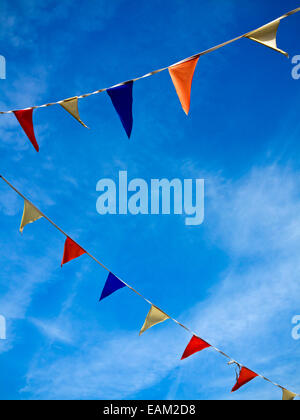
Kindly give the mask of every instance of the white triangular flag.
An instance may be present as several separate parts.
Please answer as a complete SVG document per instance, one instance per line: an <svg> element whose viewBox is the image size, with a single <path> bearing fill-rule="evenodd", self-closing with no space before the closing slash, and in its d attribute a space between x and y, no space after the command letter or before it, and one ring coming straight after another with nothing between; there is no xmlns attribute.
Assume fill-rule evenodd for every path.
<svg viewBox="0 0 300 420"><path fill-rule="evenodd" d="M70 98L64 101L59 103L64 109L68 112L79 122L85 127L88 128L82 121L80 118L78 107L78 97L72 97L74 98Z"/></svg>
<svg viewBox="0 0 300 420"><path fill-rule="evenodd" d="M273 22L263 26L247 35L247 39L248 38L259 43L279 52L288 57L288 53L285 52L277 47L277 40L276 40L278 28L281 20L280 19Z"/></svg>
<svg viewBox="0 0 300 420"><path fill-rule="evenodd" d="M297 395L285 389L283 389L283 396L282 400L285 401L291 401L295 399Z"/></svg>
<svg viewBox="0 0 300 420"><path fill-rule="evenodd" d="M145 322L140 332L141 336L145 331L154 326L165 321L170 318L169 316L164 313L159 309L152 305Z"/></svg>
<svg viewBox="0 0 300 420"><path fill-rule="evenodd" d="M24 208L23 215L20 228L20 232L23 233L23 230L25 226L38 220L42 218L43 216L33 205L26 200L24 200Z"/></svg>

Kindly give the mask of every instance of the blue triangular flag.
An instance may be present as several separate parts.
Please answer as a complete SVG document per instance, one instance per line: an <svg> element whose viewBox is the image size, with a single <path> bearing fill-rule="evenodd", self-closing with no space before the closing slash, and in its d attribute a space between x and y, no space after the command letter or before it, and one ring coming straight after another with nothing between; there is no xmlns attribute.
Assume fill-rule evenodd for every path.
<svg viewBox="0 0 300 420"><path fill-rule="evenodd" d="M109 296L118 290L127 286L119 280L114 274L110 273L108 277L101 296L100 301Z"/></svg>
<svg viewBox="0 0 300 420"><path fill-rule="evenodd" d="M129 82L124 85L113 88L107 90L108 95L109 95L114 106L120 118L124 128L129 138L130 138L132 130L133 124L133 116L132 112L133 100L133 82Z"/></svg>

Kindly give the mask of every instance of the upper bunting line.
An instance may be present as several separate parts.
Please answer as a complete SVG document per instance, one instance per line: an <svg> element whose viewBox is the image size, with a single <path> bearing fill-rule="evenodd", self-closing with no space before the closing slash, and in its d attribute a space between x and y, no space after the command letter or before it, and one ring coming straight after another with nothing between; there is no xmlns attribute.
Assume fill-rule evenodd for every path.
<svg viewBox="0 0 300 420"><path fill-rule="evenodd" d="M122 82L107 88L100 89L96 91L89 93L84 94L74 97L80 99L87 98L87 97L105 92L111 89L117 88L152 76L176 66L198 58L204 55L208 54L226 46L243 38L248 37L258 29L256 29L245 33L247 34L242 35L220 44L201 52L166 67L161 68L150 72L142 76ZM33 110L61 104L69 100L75 98L67 98L62 100L41 105L34 106L22 109L22 111ZM268 23L262 27L258 28L259 29L263 28L263 27L280 21L300 11L300 7L295 9ZM18 110L10 110L8 111L0 111L0 114L12 114ZM278 49L278 51L286 55L283 51Z"/></svg>
<svg viewBox="0 0 300 420"><path fill-rule="evenodd" d="M195 337L200 338L199 334L195 333L188 327L178 321L174 318L168 315L156 305L146 298L138 291L134 288L118 277L102 263L89 252L85 250L84 252L95 262L108 272L114 275L121 283L132 291L140 297L146 302L153 307L157 309L169 319L184 329ZM26 202L30 203L31 206L44 218L54 227L67 238L73 241L69 235L47 216L40 210L29 200L15 187L6 179L0 174L0 178ZM210 347L221 355L229 360L228 366L234 364L240 369L244 368L247 369L246 367L225 353L221 350L214 346L209 344ZM256 373L256 376L264 380L283 391L293 395L295 398L300 396L300 394L296 394L292 393L282 386L276 383L271 380L260 374ZM78 243L75 244L80 247Z"/></svg>

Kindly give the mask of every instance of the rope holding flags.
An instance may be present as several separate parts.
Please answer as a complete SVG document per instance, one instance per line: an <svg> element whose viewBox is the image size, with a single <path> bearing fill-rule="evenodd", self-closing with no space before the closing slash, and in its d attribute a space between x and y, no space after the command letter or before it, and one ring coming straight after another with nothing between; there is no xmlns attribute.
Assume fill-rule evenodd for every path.
<svg viewBox="0 0 300 420"><path fill-rule="evenodd" d="M81 124L85 127L87 127L82 121L79 115L78 106L78 99L85 98L105 92L108 94L126 132L129 139L131 137L133 126L133 117L132 113L133 99L133 83L140 80L153 76L164 71L168 70L174 85L183 109L187 115L190 109L191 91L193 77L199 58L244 38L247 38L272 49L288 57L288 53L282 50L277 47L277 33L280 21L300 11L300 7L289 12L273 21L268 23L257 29L201 52L169 66L155 70L144 75L118 84L114 86L78 96L38 106L30 107L26 109L20 110L1 111L0 114L9 114L14 113L25 133L36 150L39 151L39 147L35 137L32 118L33 110L56 105L60 105L69 113Z"/></svg>
<svg viewBox="0 0 300 420"><path fill-rule="evenodd" d="M58 226L48 217L43 213L7 180L0 174L0 178L25 201L24 211L21 226L23 222L24 214L26 215L25 209L28 209L27 215L31 213L28 223L32 223L35 219L44 218L61 233L66 237L63 260L62 265L85 254L86 254L109 273L109 275L103 290L100 300L102 300L121 288L126 287L135 293L151 306L145 322L141 330L140 335L150 328L167 320L171 320L179 326L183 328L192 335L192 337L182 357L183 360L198 352L210 347L221 355L229 360L229 365L234 365L238 368L236 385L232 388L233 393L257 377L259 377L276 387L282 389L282 400L293 400L300 395L292 393L285 388L263 376L254 372L243 366L225 353L202 339L189 328L168 315L152 303L135 289L116 276L103 264L99 261L91 254L74 241Z"/></svg>

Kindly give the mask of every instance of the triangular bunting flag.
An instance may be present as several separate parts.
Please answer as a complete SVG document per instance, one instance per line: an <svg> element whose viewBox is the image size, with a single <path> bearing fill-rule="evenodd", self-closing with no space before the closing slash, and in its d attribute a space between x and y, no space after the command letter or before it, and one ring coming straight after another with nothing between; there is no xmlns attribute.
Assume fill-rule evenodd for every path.
<svg viewBox="0 0 300 420"><path fill-rule="evenodd" d="M295 399L297 395L285 389L283 389L283 396L282 400L285 401L291 401Z"/></svg>
<svg viewBox="0 0 300 420"><path fill-rule="evenodd" d="M210 347L212 346L201 339L195 336L194 335L187 347L181 359L182 360L183 360L198 352Z"/></svg>
<svg viewBox="0 0 300 420"><path fill-rule="evenodd" d="M23 230L25 226L38 220L42 218L43 216L33 205L26 200L24 200L24 208L23 215L20 228L20 232L23 233Z"/></svg>
<svg viewBox="0 0 300 420"><path fill-rule="evenodd" d="M108 277L101 296L100 301L109 296L120 289L126 287L126 285L117 278L114 274L110 273Z"/></svg>
<svg viewBox="0 0 300 420"><path fill-rule="evenodd" d="M288 53L285 52L277 47L277 39L276 41L277 33L280 24L280 20L277 20L258 29L250 33L247 37L248 38L281 53L286 56L289 57Z"/></svg>
<svg viewBox="0 0 300 420"><path fill-rule="evenodd" d="M199 58L196 58L191 60L177 65L169 68L169 72L181 103L184 111L188 115L190 108L191 94L191 90L194 73L198 62Z"/></svg>
<svg viewBox="0 0 300 420"><path fill-rule="evenodd" d="M133 116L132 112L133 102L133 82L129 82L124 85L113 88L107 90L108 95L109 95L114 106L120 118L124 128L127 134L128 138L130 138L132 132L133 124Z"/></svg>
<svg viewBox="0 0 300 420"><path fill-rule="evenodd" d="M147 330L156 325L165 321L170 318L170 317L154 306L152 305L145 322L140 332L140 336L141 335Z"/></svg>
<svg viewBox="0 0 300 420"><path fill-rule="evenodd" d="M74 98L70 98L60 103L59 104L68 112L80 123L85 127L88 128L82 121L80 118L78 107L78 97L72 97Z"/></svg>
<svg viewBox="0 0 300 420"><path fill-rule="evenodd" d="M243 366L240 372L239 377L236 384L232 390L231 392L235 392L236 391L249 382L255 378L259 376L258 375L250 370L244 367Z"/></svg>
<svg viewBox="0 0 300 420"><path fill-rule="evenodd" d="M39 146L36 140L34 131L33 122L33 109L27 109L29 110L24 110L14 111L14 113L25 133L33 145L37 152L39 152Z"/></svg>
<svg viewBox="0 0 300 420"><path fill-rule="evenodd" d="M65 242L64 252L63 259L61 265L62 266L67 263L85 254L87 252L81 248L78 244L68 237L67 238Z"/></svg>

